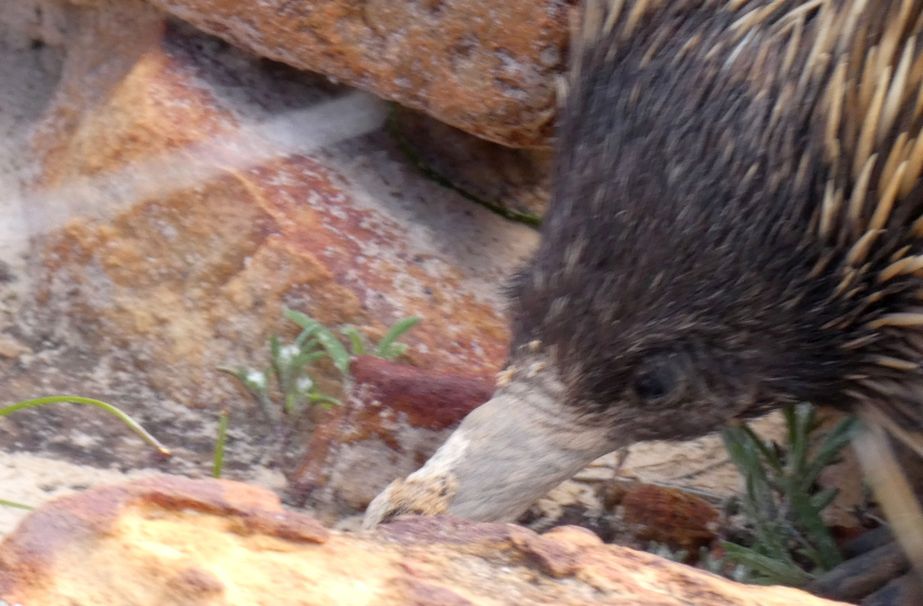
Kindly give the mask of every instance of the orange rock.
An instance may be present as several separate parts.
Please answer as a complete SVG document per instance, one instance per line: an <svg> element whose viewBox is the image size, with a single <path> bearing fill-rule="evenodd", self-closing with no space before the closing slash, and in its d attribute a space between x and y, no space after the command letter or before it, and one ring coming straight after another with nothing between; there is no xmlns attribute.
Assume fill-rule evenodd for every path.
<svg viewBox="0 0 923 606"><path fill-rule="evenodd" d="M236 363L263 368L267 361L266 340L272 334L292 335L294 327L281 318L283 305L298 309L331 326L347 322L378 336L397 318L415 313L425 320L407 336L412 364L490 378L505 358L508 333L496 285L533 246L536 234L477 208L453 208L448 192L430 184L425 198L384 142L365 139L340 155L299 150L303 129L320 137L331 116L354 137L375 126L375 105L341 105L311 119L312 108L343 93L313 78L221 48L213 39L166 22L144 3L128 1L78 10L57 102L34 141L42 168L33 188L36 221L52 232L44 240L36 314L68 319L92 342L128 348L156 389L182 402L199 406L229 396L230 384L214 372L215 367ZM282 119L292 111L304 113L246 138L260 120ZM256 152L278 143L279 130L294 145L262 156Z"/></svg>
<svg viewBox="0 0 923 606"><path fill-rule="evenodd" d="M694 550L711 542L716 538L716 526L719 516L717 509L705 500L683 490L639 483L629 485L621 499L624 521L633 527L635 536L642 541L653 541L677 547Z"/></svg>
<svg viewBox="0 0 923 606"><path fill-rule="evenodd" d="M509 0L501 3L478 0L378 0L359 3L347 0L316 0L312 2L265 1L255 4L242 0L152 0L154 4L208 32L255 53L303 69L319 72L412 108L419 109L447 123L496 142L516 146L547 145L555 109L554 80L564 69L570 2L562 0Z"/></svg>
<svg viewBox="0 0 923 606"><path fill-rule="evenodd" d="M98 488L56 500L32 513L0 546L0 598L11 604L54 606L105 605L109 606L240 605L271 603L280 606L316 604L482 606L502 604L575 606L632 604L728 606L834 605L795 589L743 585L648 554L589 540L585 532L561 529L541 535L513 525L473 523L449 518L413 518L398 520L371 533L356 534L327 531L309 516L285 512L271 493L234 482L160 476L121 485Z"/></svg>

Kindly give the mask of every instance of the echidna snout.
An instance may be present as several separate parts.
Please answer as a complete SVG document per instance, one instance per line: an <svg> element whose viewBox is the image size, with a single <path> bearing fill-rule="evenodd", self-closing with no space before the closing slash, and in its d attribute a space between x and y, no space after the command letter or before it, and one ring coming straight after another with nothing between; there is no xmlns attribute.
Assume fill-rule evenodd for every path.
<svg viewBox="0 0 923 606"><path fill-rule="evenodd" d="M564 479L575 473L589 461L610 451L614 447L606 427L584 427L567 403L564 385L550 372L524 374L500 388L489 402L472 411L434 456L420 470L387 488L367 507L365 526L370 527L405 513L448 514L484 521L503 521L515 519L531 504ZM529 361L533 366L542 364L533 356Z"/></svg>

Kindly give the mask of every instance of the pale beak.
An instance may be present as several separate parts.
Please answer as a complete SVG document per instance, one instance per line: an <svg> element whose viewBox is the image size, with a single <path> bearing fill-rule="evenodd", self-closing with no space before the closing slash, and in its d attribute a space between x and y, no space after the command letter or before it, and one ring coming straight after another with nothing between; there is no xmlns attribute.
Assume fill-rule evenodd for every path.
<svg viewBox="0 0 923 606"><path fill-rule="evenodd" d="M423 467L403 480L396 480L374 499L366 511L364 527L370 528L400 514L447 514L479 521L512 521L537 500L592 461L617 447L606 428L590 424L565 402L565 388L549 369L536 373L523 373L498 390L490 401L472 411L450 437Z"/></svg>

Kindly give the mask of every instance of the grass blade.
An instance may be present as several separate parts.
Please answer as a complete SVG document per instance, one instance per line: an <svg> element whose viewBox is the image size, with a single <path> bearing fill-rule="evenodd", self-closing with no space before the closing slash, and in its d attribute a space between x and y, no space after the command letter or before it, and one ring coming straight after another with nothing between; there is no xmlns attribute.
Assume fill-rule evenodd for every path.
<svg viewBox="0 0 923 606"><path fill-rule="evenodd" d="M375 355L380 357L387 358L391 350L392 345L403 335L419 323L422 319L416 316L412 316L398 321L392 326L379 343L376 348Z"/></svg>
<svg viewBox="0 0 923 606"><path fill-rule="evenodd" d="M834 488L828 488L819 492L811 497L811 504L814 509L818 511L822 511L832 504L839 493L838 489Z"/></svg>
<svg viewBox="0 0 923 606"><path fill-rule="evenodd" d="M117 407L96 399L78 396L66 395L57 395L25 400L0 408L0 418L18 411L40 407L51 404L70 403L92 406L101 409L119 420L144 441L155 448L164 456L171 456L171 451L161 443L135 420Z"/></svg>
<svg viewBox="0 0 923 606"><path fill-rule="evenodd" d="M220 478L223 470L227 428L229 424L229 411L223 410L219 416L218 426L213 459L213 466L212 475L216 478Z"/></svg>
<svg viewBox="0 0 923 606"><path fill-rule="evenodd" d="M809 436L814 426L814 407L797 405L797 406L790 405L785 407L784 411L789 431L789 449L788 464L791 474L801 476L805 468L809 445Z"/></svg>
<svg viewBox="0 0 923 606"><path fill-rule="evenodd" d="M0 507L4 507L20 509L25 510L32 510L33 507L25 504L14 501L4 499L0 499Z"/></svg>
<svg viewBox="0 0 923 606"><path fill-rule="evenodd" d="M759 451L765 460L772 466L775 471L782 471L782 464L777 453L770 447L763 442L749 426L744 426L739 428L744 432L751 442Z"/></svg>
<svg viewBox="0 0 923 606"><path fill-rule="evenodd" d="M361 356L365 354L366 349L364 341L361 334L355 326L347 326L340 331L350 340L353 356Z"/></svg>
<svg viewBox="0 0 923 606"><path fill-rule="evenodd" d="M843 561L837 545L822 518L819 510L813 507L812 499L809 494L800 490L795 486L789 495L790 503L799 523L810 536L811 542L816 549L818 562L824 570L829 570ZM796 483L797 479L793 477L792 484Z"/></svg>

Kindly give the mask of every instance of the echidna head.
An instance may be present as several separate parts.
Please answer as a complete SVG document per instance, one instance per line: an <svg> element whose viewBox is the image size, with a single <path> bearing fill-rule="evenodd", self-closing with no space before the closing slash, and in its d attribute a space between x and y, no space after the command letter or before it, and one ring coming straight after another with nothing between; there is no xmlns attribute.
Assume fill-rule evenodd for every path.
<svg viewBox="0 0 923 606"><path fill-rule="evenodd" d="M519 274L511 288L513 340L507 376L492 400L474 411L422 469L387 488L367 509L368 525L403 512L431 514L442 512L482 520L510 519L594 458L639 440L692 438L717 429L731 419L759 414L785 401L809 400L829 403L844 391L839 381L849 372L839 344L857 336L828 328L844 311L831 296L839 278L819 265L826 252L818 240L805 237L824 183L817 132L811 132L810 99L800 99L783 118L774 118L773 97L755 95L740 72L721 73L729 63L676 65L673 60L683 49L683 38L670 38L654 60L628 45L620 62L612 62L602 46L586 61L560 121L552 204L543 226L542 241L529 267Z"/></svg>
<svg viewBox="0 0 923 606"><path fill-rule="evenodd" d="M513 340L509 365L492 400L471 413L434 457L419 471L389 487L367 510L369 525L399 513L446 513L481 520L511 520L542 495L598 456L640 440L692 438L717 429L731 419L759 414L782 402L803 399L828 402L844 372L836 341L849 336L821 328L839 311L828 299L834 286L823 276L810 276L818 256L812 247L798 246L803 230L781 230L764 209L776 204L757 193L730 213L738 182L710 179L707 170L677 180L669 155L653 152L659 142L642 139L625 156L590 145L568 151L559 161L555 200L543 229L543 240L529 267L518 275L511 288Z"/></svg>
<svg viewBox="0 0 923 606"><path fill-rule="evenodd" d="M819 334L801 332L820 321L800 306L786 310L771 292L784 290L767 284L737 282L721 267L680 263L692 273L674 269L658 272L634 259L625 272L609 266L596 275L579 262L570 277L566 274L567 254L556 254L544 245L532 268L521 276L514 288L515 336L510 362L492 399L471 413L441 449L416 473L389 486L368 508L367 524L372 525L399 514L450 514L475 520L513 520L537 499L597 457L637 441L690 439L718 429L732 419L758 415L781 403L808 398L818 389L832 395L839 362L829 341L808 342Z"/></svg>

